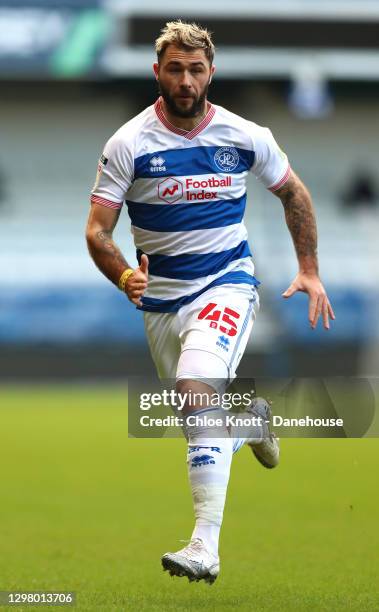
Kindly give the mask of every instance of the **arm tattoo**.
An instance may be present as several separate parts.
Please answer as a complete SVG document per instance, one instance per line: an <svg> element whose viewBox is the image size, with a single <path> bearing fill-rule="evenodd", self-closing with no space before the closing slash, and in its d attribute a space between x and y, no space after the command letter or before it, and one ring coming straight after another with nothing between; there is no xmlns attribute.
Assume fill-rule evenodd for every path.
<svg viewBox="0 0 379 612"><path fill-rule="evenodd" d="M113 240L111 233L108 231L102 230L97 233L97 238L98 236L100 242L104 248L104 252L107 252L116 262L121 263L124 269L126 262L121 252Z"/></svg>
<svg viewBox="0 0 379 612"><path fill-rule="evenodd" d="M281 200L284 208L287 225L291 234L299 262L301 268L313 268L316 274L318 269L317 256L317 229L315 216L310 195L307 189L296 175L292 174L286 184L275 193Z"/></svg>
<svg viewBox="0 0 379 612"><path fill-rule="evenodd" d="M96 238L88 243L89 249L92 257L95 263L102 273L117 286L120 277L125 268L129 267L119 248L113 240L111 231L105 230L104 229L96 233Z"/></svg>

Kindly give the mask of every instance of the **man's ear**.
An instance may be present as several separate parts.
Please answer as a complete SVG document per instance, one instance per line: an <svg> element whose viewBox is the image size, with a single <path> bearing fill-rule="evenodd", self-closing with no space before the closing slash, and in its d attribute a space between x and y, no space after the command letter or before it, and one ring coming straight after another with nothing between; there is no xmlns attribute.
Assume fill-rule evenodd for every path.
<svg viewBox="0 0 379 612"><path fill-rule="evenodd" d="M155 77L158 82L159 78L159 65L157 62L153 64L153 68Z"/></svg>
<svg viewBox="0 0 379 612"><path fill-rule="evenodd" d="M212 82L212 78L215 71L215 66L212 66L211 68L211 72L208 84L210 84Z"/></svg>

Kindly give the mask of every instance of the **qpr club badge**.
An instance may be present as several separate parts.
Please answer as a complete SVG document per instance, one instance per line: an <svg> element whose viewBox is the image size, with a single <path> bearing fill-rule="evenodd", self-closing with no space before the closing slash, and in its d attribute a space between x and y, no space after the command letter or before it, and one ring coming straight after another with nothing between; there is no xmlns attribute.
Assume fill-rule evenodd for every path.
<svg viewBox="0 0 379 612"><path fill-rule="evenodd" d="M230 147L226 146L218 149L214 156L214 162L218 169L224 172L230 172L234 170L238 166L239 160L239 155L237 151L234 147Z"/></svg>

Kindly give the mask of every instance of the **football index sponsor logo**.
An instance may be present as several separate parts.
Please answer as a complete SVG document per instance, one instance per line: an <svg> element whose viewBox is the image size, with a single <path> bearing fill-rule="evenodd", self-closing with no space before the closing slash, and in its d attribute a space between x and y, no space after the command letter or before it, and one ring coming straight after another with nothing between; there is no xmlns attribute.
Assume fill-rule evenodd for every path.
<svg viewBox="0 0 379 612"><path fill-rule="evenodd" d="M163 200L170 204L175 202L183 198L183 186L181 182L177 179L170 177L159 182L158 187L158 195L159 199Z"/></svg>
<svg viewBox="0 0 379 612"><path fill-rule="evenodd" d="M228 176L224 178L219 178L216 176L212 176L202 180L194 180L192 177L186 178L184 183L173 177L169 177L158 182L158 198L169 203L174 203L183 198L188 201L218 200L219 196L217 189L228 188L232 186L232 177Z"/></svg>
<svg viewBox="0 0 379 612"><path fill-rule="evenodd" d="M154 173L158 172L162 172L166 171L165 160L163 157L159 156L154 156L154 157L150 159L150 172Z"/></svg>
<svg viewBox="0 0 379 612"><path fill-rule="evenodd" d="M187 178L185 184L186 191L187 195L186 199L189 201L214 200L218 199L218 191L208 191L209 189L231 187L232 183L232 178L229 176L222 179L213 176L203 180L195 180L192 178ZM201 188L201 191L198 192L190 190L197 190Z"/></svg>
<svg viewBox="0 0 379 612"><path fill-rule="evenodd" d="M238 166L239 160L239 155L237 151L234 147L222 147L217 150L214 156L214 161L217 167L221 170L225 172L230 172L234 170Z"/></svg>

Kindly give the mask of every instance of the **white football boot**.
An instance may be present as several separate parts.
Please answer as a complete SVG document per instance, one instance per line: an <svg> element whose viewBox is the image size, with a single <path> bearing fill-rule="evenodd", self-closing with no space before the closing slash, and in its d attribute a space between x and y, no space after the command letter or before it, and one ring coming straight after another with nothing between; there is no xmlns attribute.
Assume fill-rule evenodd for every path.
<svg viewBox="0 0 379 612"><path fill-rule="evenodd" d="M210 553L204 545L203 541L199 538L193 538L186 547L174 553L168 552L164 554L161 560L164 570L169 572L171 576L188 577L189 582L203 580L211 585L216 579L220 570L219 558Z"/></svg>
<svg viewBox="0 0 379 612"><path fill-rule="evenodd" d="M264 467L271 469L277 466L279 462L280 453L279 440L270 429L270 423L272 414L269 402L268 402L263 398L258 397L253 399L251 405L245 410L254 416L260 418L263 425L263 438L259 441L255 440L247 441L247 443L250 447L256 458Z"/></svg>

